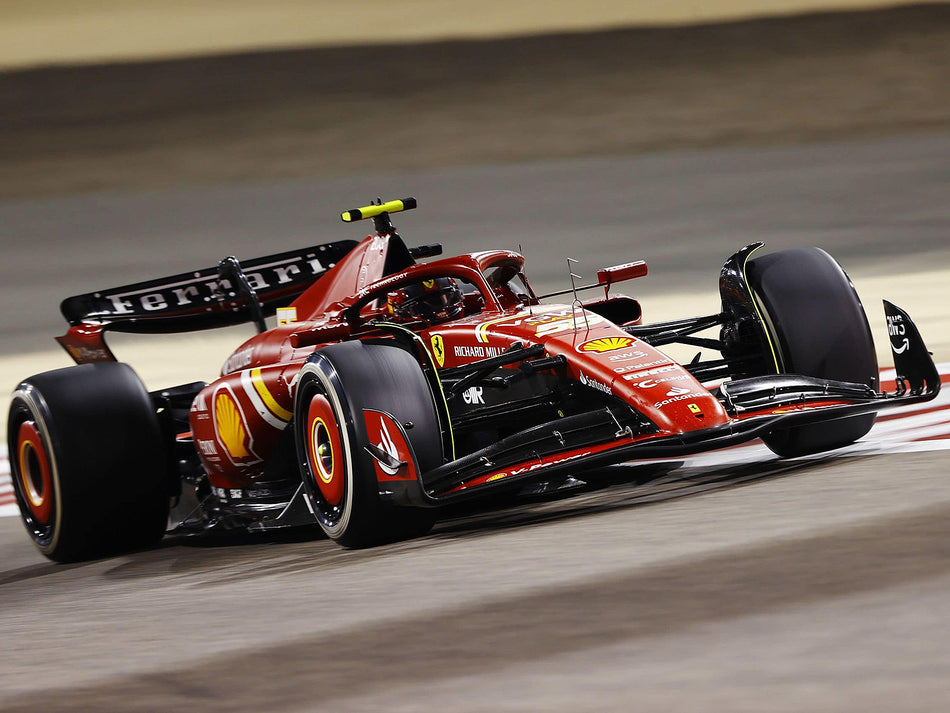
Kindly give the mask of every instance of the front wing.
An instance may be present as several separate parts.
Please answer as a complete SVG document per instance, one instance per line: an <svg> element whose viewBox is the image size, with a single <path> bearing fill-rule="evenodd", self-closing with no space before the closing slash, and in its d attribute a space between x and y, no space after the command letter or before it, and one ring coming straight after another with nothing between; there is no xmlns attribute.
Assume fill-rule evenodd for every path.
<svg viewBox="0 0 950 713"><path fill-rule="evenodd" d="M607 407L537 426L511 438L510 447L506 448L504 441L423 474L422 480L402 483L398 489L389 484L380 494L397 503L419 506L436 506L591 467L603 466L632 460L680 457L742 444L776 430L837 420L927 401L936 397L940 389L940 377L929 353L908 313L885 301L897 376L895 393L877 392L866 385L782 374L726 382L713 392L733 418L728 424L684 433L637 433L619 424Z"/></svg>

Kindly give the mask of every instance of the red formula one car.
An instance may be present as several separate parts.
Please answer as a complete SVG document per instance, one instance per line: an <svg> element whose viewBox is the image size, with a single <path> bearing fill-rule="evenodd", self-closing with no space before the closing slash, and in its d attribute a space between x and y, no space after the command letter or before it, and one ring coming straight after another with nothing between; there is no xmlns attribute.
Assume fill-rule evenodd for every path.
<svg viewBox="0 0 950 713"><path fill-rule="evenodd" d="M330 243L244 262L226 257L218 267L69 298L61 305L71 329L58 340L79 365L23 380L13 395L8 430L13 481L24 524L41 552L56 561L77 560L154 544L167 530L170 500L193 494L197 508L175 527L189 531L225 528L260 530L317 523L328 537L352 548L426 533L444 505L543 482L554 484L595 465L696 453L760 438L779 456L791 457L840 447L864 436L881 409L932 399L941 381L917 329L903 310L884 302L899 384L895 393L880 393L878 365L865 312L846 274L828 254L814 247L759 255L760 244L745 247L727 260L720 276L722 306L714 315L643 325L638 301L609 292L615 283L647 274L645 262L634 262L600 270L597 283L565 290L568 300L550 304L535 295L525 275L522 255L503 249L420 262L441 255L440 244L408 248L393 226L389 214L416 207L412 198L345 212L344 222L373 218L377 233L362 240ZM260 332L233 352L216 380L148 392L128 365L117 362L103 340L105 332L178 332L252 321ZM673 342L717 351L719 358L678 363L661 350ZM599 287L598 297L581 301L576 291ZM264 316L276 313L276 326L268 328ZM718 328L718 338L696 336Z"/></svg>

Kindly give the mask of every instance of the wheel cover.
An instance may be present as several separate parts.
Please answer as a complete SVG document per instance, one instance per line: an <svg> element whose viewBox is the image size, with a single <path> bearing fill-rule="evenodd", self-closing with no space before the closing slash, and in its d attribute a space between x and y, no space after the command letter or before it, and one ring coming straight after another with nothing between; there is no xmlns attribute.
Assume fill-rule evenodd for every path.
<svg viewBox="0 0 950 713"><path fill-rule="evenodd" d="M317 393L312 398L307 410L307 438L306 442L309 463L314 482L322 496L330 506L337 507L343 500L346 480L342 445L336 420L330 403L323 394Z"/></svg>
<svg viewBox="0 0 950 713"><path fill-rule="evenodd" d="M27 420L20 424L17 437L16 461L18 482L25 506L29 509L31 517L40 525L49 525L53 509L54 491L51 464L41 435L34 422Z"/></svg>

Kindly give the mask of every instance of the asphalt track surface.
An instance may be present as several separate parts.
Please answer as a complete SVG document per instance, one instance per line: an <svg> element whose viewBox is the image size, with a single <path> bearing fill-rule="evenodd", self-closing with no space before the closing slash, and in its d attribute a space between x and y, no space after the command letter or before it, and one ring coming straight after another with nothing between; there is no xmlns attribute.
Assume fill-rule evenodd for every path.
<svg viewBox="0 0 950 713"><path fill-rule="evenodd" d="M169 541L156 550L81 565L53 566L36 554L15 518L0 519L0 709L20 710L148 711L187 706L210 710L508 710L937 711L950 705L950 598L950 503L945 452L885 445L873 451L782 463L762 453L742 464L657 465L583 474L603 486L580 495L446 520L426 539L353 553L303 534L292 538ZM893 278L895 286L948 264L948 135L779 149L702 152L383 175L319 182L51 199L0 205L6 234L29 237L3 266L3 304L23 304L23 314L4 316L5 351L43 350L59 295L211 264L224 252L251 255L348 234L334 216L372 196L418 195L421 208L395 222L412 242L444 241L449 251L522 244L540 286L562 286L560 253L582 258L588 267L646 257L656 295L708 291L715 307L715 278L723 258L744 243L762 238L772 247L824 244L855 274ZM943 284L917 298L945 301Z"/></svg>

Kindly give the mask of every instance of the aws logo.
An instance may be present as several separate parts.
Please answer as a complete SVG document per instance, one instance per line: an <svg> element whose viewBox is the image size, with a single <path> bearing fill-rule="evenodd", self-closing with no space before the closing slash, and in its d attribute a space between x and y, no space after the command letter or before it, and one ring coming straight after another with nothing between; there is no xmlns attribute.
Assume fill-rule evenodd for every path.
<svg viewBox="0 0 950 713"><path fill-rule="evenodd" d="M626 348L634 343L634 339L627 337L603 337L597 339L591 340L584 343L577 347L577 351L587 353L604 353Z"/></svg>

